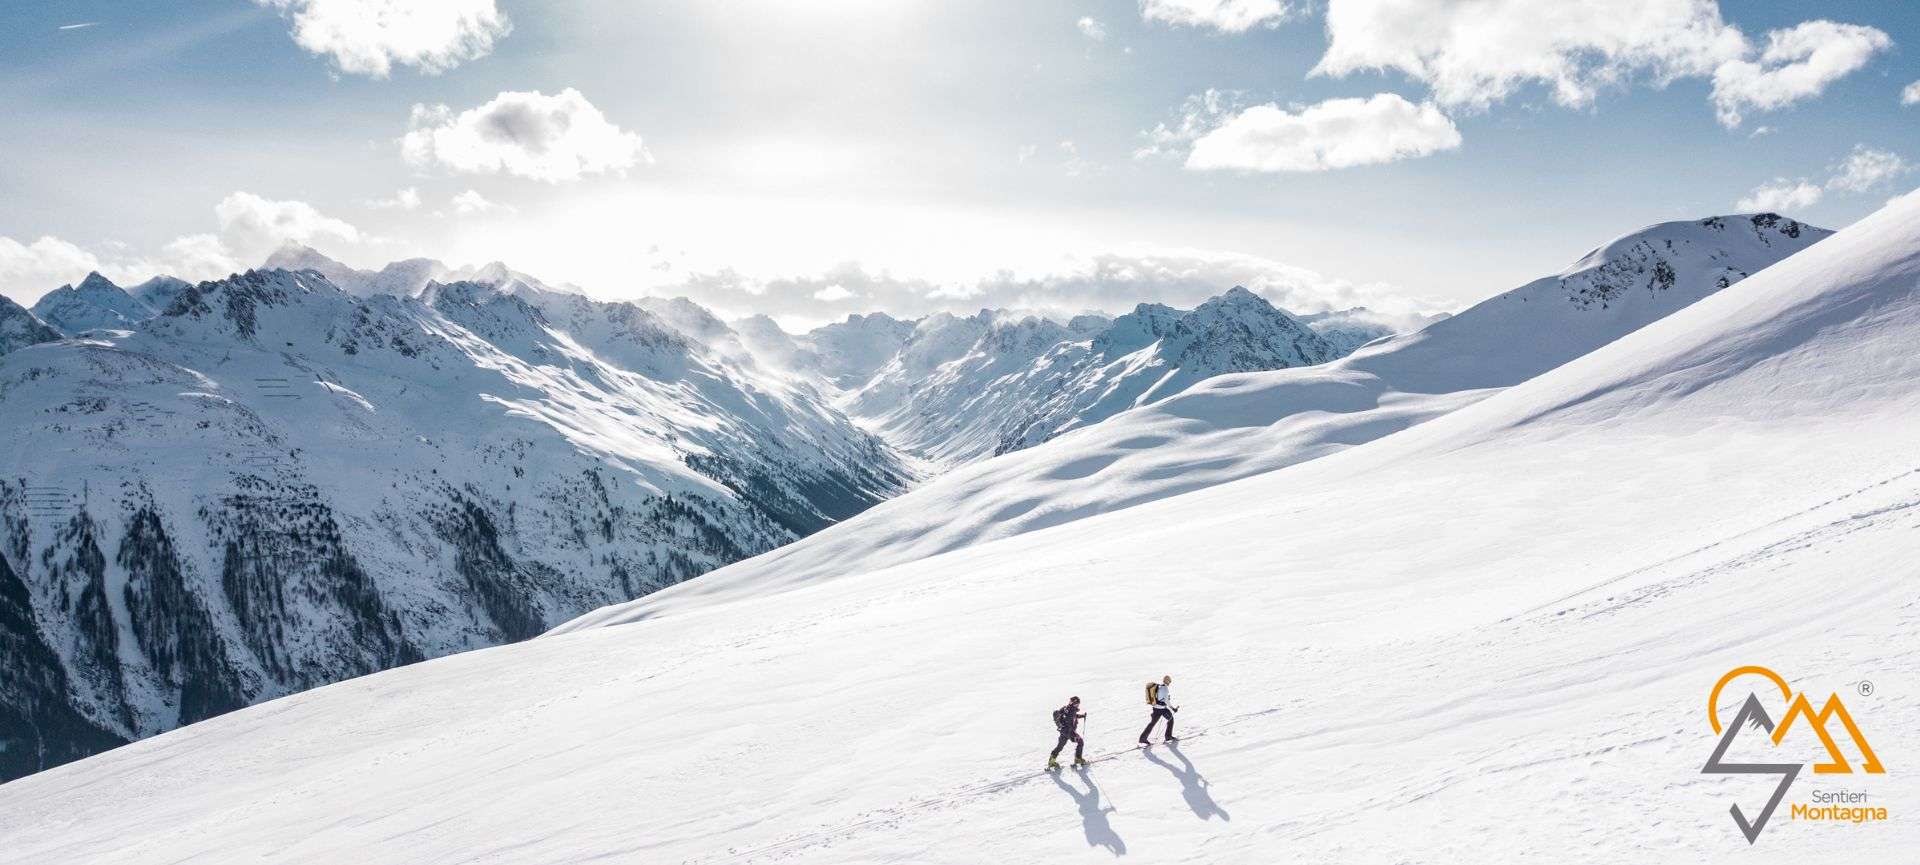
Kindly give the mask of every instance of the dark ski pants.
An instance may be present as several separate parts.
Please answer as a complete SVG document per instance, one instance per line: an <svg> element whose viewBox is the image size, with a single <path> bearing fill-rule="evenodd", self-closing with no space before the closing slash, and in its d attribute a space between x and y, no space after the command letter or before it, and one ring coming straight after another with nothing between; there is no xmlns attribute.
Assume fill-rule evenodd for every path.
<svg viewBox="0 0 1920 865"><path fill-rule="evenodd" d="M1166 707L1155 706L1148 724L1141 734L1140 739L1145 742L1161 718L1166 718L1166 736L1172 738L1174 733L1174 713Z"/></svg>
<svg viewBox="0 0 1920 865"><path fill-rule="evenodd" d="M1069 741L1075 743L1075 760L1083 759L1084 741L1077 731L1066 730L1060 731L1058 742L1050 755L1050 759L1056 759Z"/></svg>

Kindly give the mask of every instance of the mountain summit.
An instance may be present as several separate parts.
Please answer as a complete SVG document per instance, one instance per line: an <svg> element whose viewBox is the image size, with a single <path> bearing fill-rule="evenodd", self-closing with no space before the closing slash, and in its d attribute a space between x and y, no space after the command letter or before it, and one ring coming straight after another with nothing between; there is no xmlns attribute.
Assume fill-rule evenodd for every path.
<svg viewBox="0 0 1920 865"><path fill-rule="evenodd" d="M256 270L179 289L166 311L137 325L0 356L0 645L21 648L0 653L0 713L48 721L0 728L32 734L0 743L0 776L9 777L281 695L426 658L528 638L588 610L656 589L789 542L899 493L910 477L898 455L809 390L686 338L644 308L537 290L522 281L427 283L416 295L347 293L311 265L298 270ZM0 311L0 332L38 343L59 337L17 307ZM68 295L101 297L111 285L91 279Z"/></svg>
<svg viewBox="0 0 1920 865"><path fill-rule="evenodd" d="M1338 356L1338 350L1300 321L1243 287L1236 287L1188 312L1148 303L1110 321L1080 320L1078 330L1036 317L1009 319L987 311L969 318L934 316L920 323L894 360L845 401L846 408L896 444L941 464L956 464L1028 447L1070 430L1095 424L1122 411L1176 394L1205 378L1222 373L1280 369L1323 363Z"/></svg>
<svg viewBox="0 0 1920 865"><path fill-rule="evenodd" d="M77 285L63 286L44 295L33 307L33 311L42 321L68 335L101 328L125 329L133 327L155 314L155 310L97 272L91 272Z"/></svg>

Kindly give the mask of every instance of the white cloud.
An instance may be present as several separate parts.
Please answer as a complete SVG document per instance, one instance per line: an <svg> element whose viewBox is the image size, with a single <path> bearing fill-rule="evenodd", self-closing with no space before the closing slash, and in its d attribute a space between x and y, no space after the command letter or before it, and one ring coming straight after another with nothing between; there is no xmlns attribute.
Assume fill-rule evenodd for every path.
<svg viewBox="0 0 1920 865"><path fill-rule="evenodd" d="M1920 104L1920 79L1906 86L1901 92L1901 104L1908 106Z"/></svg>
<svg viewBox="0 0 1920 865"><path fill-rule="evenodd" d="M31 305L40 295L63 284L75 283L87 273L101 268L101 263L94 255L72 243L45 235L29 244L0 235L0 293L24 305Z"/></svg>
<svg viewBox="0 0 1920 865"><path fill-rule="evenodd" d="M108 242L104 255L55 237L43 237L28 245L0 236L0 292L24 304L61 285L76 282L90 271L97 271L122 285L131 285L160 273L194 281L220 278L258 264L272 251L287 243L345 245L359 244L364 238L354 226L323 214L304 202L271 200L240 190L225 197L214 208L219 231L182 236L164 245L156 255L129 254L123 244Z"/></svg>
<svg viewBox="0 0 1920 865"><path fill-rule="evenodd" d="M1766 46L1758 52L1739 29L1723 20L1716 0L1486 0L1466 4L1449 0L1329 0L1325 17L1330 44L1313 73L1336 77L1367 70L1397 70L1428 85L1441 106L1483 109L1532 83L1548 86L1556 102L1570 107L1590 104L1599 89L1645 79L1658 86L1686 77L1714 79L1713 101L1724 121L1736 123L1742 109L1771 110L1817 95L1834 80L1859 68L1868 57L1891 44L1885 33L1871 28L1817 20L1769 33Z"/></svg>
<svg viewBox="0 0 1920 865"><path fill-rule="evenodd" d="M1161 122L1154 129L1141 133L1148 143L1132 153L1135 160L1161 156L1184 155L1189 151L1193 142L1211 131L1220 124L1223 117L1238 110L1237 96L1214 89L1209 89L1203 93L1188 97L1183 104L1178 125L1173 127Z"/></svg>
<svg viewBox="0 0 1920 865"><path fill-rule="evenodd" d="M1077 28L1085 37L1097 42L1104 42L1108 34L1104 25L1092 17L1081 17L1076 23Z"/></svg>
<svg viewBox="0 0 1920 865"><path fill-rule="evenodd" d="M1826 188L1854 192L1864 192L1883 185L1908 172L1912 168L1899 155L1892 152L1871 149L1864 145L1856 145L1849 155L1835 170L1833 175L1826 183Z"/></svg>
<svg viewBox="0 0 1920 865"><path fill-rule="evenodd" d="M653 289L653 294L683 294L729 317L762 312L778 319L820 319L822 303L858 298L851 306L910 318L941 311L964 314L987 308L1003 308L1043 313L1061 318L1092 310L1114 313L1128 311L1141 302L1159 302L1187 309L1236 285L1245 286L1291 312L1311 313L1365 306L1383 315L1422 314L1440 311L1444 304L1412 296L1388 284L1355 284L1257 256L1193 249L1162 249L1099 254L1074 260L1047 274L1024 276L1003 272L970 282L943 282L871 271L855 263L842 264L818 275L757 279L732 271L693 274L683 283Z"/></svg>
<svg viewBox="0 0 1920 865"><path fill-rule="evenodd" d="M291 16L295 41L312 54L329 56L340 72L386 78L395 64L411 66L428 73L441 72L490 53L494 43L508 34L512 27L493 0L253 0L257 3Z"/></svg>
<svg viewBox="0 0 1920 865"><path fill-rule="evenodd" d="M1459 148L1462 136L1452 122L1431 103L1415 104L1393 93L1364 98L1331 99L1293 113L1274 104L1252 106L1230 117L1195 140L1184 165L1193 170L1227 169L1264 172L1309 172L1386 163Z"/></svg>
<svg viewBox="0 0 1920 865"><path fill-rule="evenodd" d="M834 302L843 301L851 298L856 295L839 283L832 283L812 293L811 297L815 300L823 302Z"/></svg>
<svg viewBox="0 0 1920 865"><path fill-rule="evenodd" d="M355 227L341 220L325 216L306 202L270 200L248 192L240 191L229 195L214 207L220 228L219 240L232 257L245 262L258 262L281 246L291 243L307 245L329 241L351 243L359 241L360 235Z"/></svg>
<svg viewBox="0 0 1920 865"><path fill-rule="evenodd" d="M1782 178L1755 188L1737 203L1736 208L1742 211L1755 212L1768 211L1772 212L1791 211L1811 206L1820 201L1823 195L1821 187L1805 181L1793 181Z"/></svg>
<svg viewBox="0 0 1920 865"><path fill-rule="evenodd" d="M1820 95L1829 84L1863 67L1873 55L1890 47L1893 41L1885 32L1869 27L1815 19L1793 27L1771 31L1757 61L1735 60L1724 63L1714 72L1712 97L1722 123L1731 127L1740 124L1743 110L1773 110Z"/></svg>
<svg viewBox="0 0 1920 865"><path fill-rule="evenodd" d="M395 209L409 211L417 209L421 205L422 200L417 187L407 187L397 191L393 197L388 199L379 199L366 202L367 206L374 209Z"/></svg>
<svg viewBox="0 0 1920 865"><path fill-rule="evenodd" d="M1821 201L1827 191L1860 193L1884 186L1912 170L1912 166L1896 153L1874 149L1858 143L1846 158L1834 166L1825 184L1817 184L1805 178L1795 179L1779 178L1755 188L1735 205L1742 211L1791 211L1811 206Z"/></svg>
<svg viewBox="0 0 1920 865"><path fill-rule="evenodd" d="M492 213L511 213L515 211L513 207L488 200L477 190L470 189L453 197L450 201L450 205L456 213L463 215L480 215Z"/></svg>
<svg viewBox="0 0 1920 865"><path fill-rule="evenodd" d="M1140 8L1143 19L1181 26L1205 27L1232 33L1241 33L1258 26L1274 27L1284 21L1290 13L1292 7L1284 0L1141 0Z"/></svg>
<svg viewBox="0 0 1920 865"><path fill-rule="evenodd" d="M1432 86L1435 98L1443 105L1483 107L1507 97L1525 83L1547 83L1561 104L1581 105L1591 101L1597 87L1642 71L1662 80L1710 73L1719 63L1740 57L1746 49L1743 37L1721 20L1716 3L1697 0L1489 0L1470 4L1439 0L1330 0L1325 17L1330 44L1314 72L1337 76L1359 71L1397 69Z"/></svg>
<svg viewBox="0 0 1920 865"><path fill-rule="evenodd" d="M1104 170L1104 166L1096 162L1082 158L1076 144L1071 139L1058 142L1057 147L1063 158L1063 166L1065 174L1070 177L1077 177Z"/></svg>
<svg viewBox="0 0 1920 865"><path fill-rule="evenodd" d="M502 173L554 183L578 180L585 175L623 171L650 158L638 134L627 132L612 123L576 89L569 88L551 96L538 92L503 92L482 106L456 114L446 105L415 105L409 131L400 142L406 161L417 166L440 165L463 173Z"/></svg>
<svg viewBox="0 0 1920 865"><path fill-rule="evenodd" d="M141 280L156 274L165 274L192 281L216 279L260 263L258 259L244 262L237 260L224 242L216 234L204 233L179 237L164 246L158 259L130 264L118 264L115 269L127 277Z"/></svg>

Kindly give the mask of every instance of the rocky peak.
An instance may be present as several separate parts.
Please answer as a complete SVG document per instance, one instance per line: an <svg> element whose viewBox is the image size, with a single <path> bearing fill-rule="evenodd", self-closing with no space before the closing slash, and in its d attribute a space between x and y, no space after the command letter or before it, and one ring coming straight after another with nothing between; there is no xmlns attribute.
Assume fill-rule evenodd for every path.
<svg viewBox="0 0 1920 865"><path fill-rule="evenodd" d="M1661 223L1624 236L1589 253L1560 276L1559 285L1567 302L1582 310L1609 310L1637 296L1657 296L1681 287L1697 293L1660 304L1664 308L1689 303L1701 293L1721 289L1782 258L1830 236L1832 232L1769 213L1750 215L1718 216L1702 220Z"/></svg>
<svg viewBox="0 0 1920 865"><path fill-rule="evenodd" d="M68 335L101 328L131 328L154 314L151 308L97 272L91 272L77 286L67 285L48 293L35 304L32 310L43 322Z"/></svg>
<svg viewBox="0 0 1920 865"><path fill-rule="evenodd" d="M1093 344L1095 350L1109 358L1137 351L1173 333L1182 312L1159 303L1141 303L1130 313L1115 318L1105 332L1096 337Z"/></svg>
<svg viewBox="0 0 1920 865"><path fill-rule="evenodd" d="M116 284L96 271L90 271L76 288L82 292L117 292L124 293Z"/></svg>
<svg viewBox="0 0 1920 865"><path fill-rule="evenodd" d="M32 344L56 341L62 337L59 333L41 321L27 309L7 298L0 296L0 356Z"/></svg>
<svg viewBox="0 0 1920 865"><path fill-rule="evenodd" d="M262 314L271 309L296 305L310 298L328 298L350 303L350 298L321 273L314 270L256 269L215 281L203 282L182 290L161 317L176 325L186 321L209 321L245 339L254 339L259 333ZM317 310L310 325L322 325L343 310Z"/></svg>
<svg viewBox="0 0 1920 865"><path fill-rule="evenodd" d="M1196 365L1213 372L1248 371L1317 364L1338 357L1338 350L1301 322L1249 290L1238 286L1209 300L1178 320L1174 334L1163 350L1180 366Z"/></svg>

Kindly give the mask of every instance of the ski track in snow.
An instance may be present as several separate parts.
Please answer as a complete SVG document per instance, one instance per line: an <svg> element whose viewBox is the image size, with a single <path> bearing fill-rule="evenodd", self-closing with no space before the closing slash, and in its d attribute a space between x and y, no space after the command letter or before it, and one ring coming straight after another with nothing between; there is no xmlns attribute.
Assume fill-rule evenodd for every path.
<svg viewBox="0 0 1920 865"><path fill-rule="evenodd" d="M1544 755L1527 755L1527 745L1513 744L1489 748L1448 769L1406 784L1389 795L1370 797L1348 808L1319 812L1276 823L1267 830L1295 842L1329 834L1328 821L1356 809L1373 812L1409 807L1470 781L1584 762L1588 767L1668 741L1672 735L1646 736L1628 724L1600 731L1595 738L1605 744ZM1489 702L1493 695L1480 690L1402 717L1381 719L1369 724L1299 729L1238 745L1230 740L1243 722L1280 715L1309 716L1322 707L1301 704L1250 713L1182 736L1178 748L1204 758L1231 758L1291 746L1299 750L1335 750L1351 746L1353 736L1371 728L1408 732L1408 723L1425 719L1430 729L1414 731L1416 740L1444 725L1485 722L1509 713L1505 711L1459 718L1460 711ZM979 799L1008 792L1049 776L1044 770L956 788L935 796L860 815L852 821L795 835L767 845L684 860L688 863L782 861L823 853L866 832L899 832L903 825L927 812L974 806ZM1874 528L1891 516L1910 516L1920 497L1915 497L1839 518L1756 550L1648 585L1624 600L1611 597L1581 605L1581 621L1616 613L1674 591L1703 588L1714 576L1732 574L1782 555L1810 553L1849 534ZM1532 692L1539 698L1594 685L1600 678L1587 674L1566 676L1569 667L1590 669L1605 660L1588 658L1562 668L1544 667L1533 675L1554 675L1560 680ZM1879 592L1870 590L1826 600L1807 636L1817 638L1836 617L1877 597ZM1541 611L1674 562L1667 562L1608 580L1507 620L1535 625L1562 614L1538 615ZM1914 472L1907 472L1801 511L1795 518L1813 515L1878 488L1913 478ZM1097 765L1148 753L1132 748L1103 753L1089 761ZM1695 559L1738 538L1702 548L1675 559ZM1920 488L1908 483L1907 495L1920 494ZM1920 528L1911 522L1894 528Z"/></svg>

